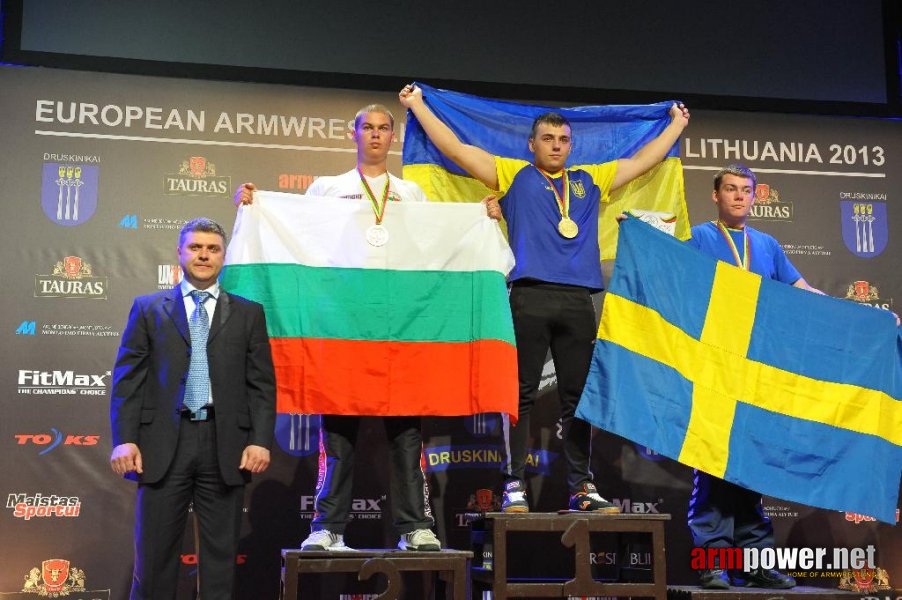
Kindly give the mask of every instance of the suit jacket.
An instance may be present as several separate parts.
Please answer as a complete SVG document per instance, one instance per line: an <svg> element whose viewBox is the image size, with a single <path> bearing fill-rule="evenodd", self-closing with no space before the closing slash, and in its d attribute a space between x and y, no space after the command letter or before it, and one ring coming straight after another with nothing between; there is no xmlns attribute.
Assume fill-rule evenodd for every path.
<svg viewBox="0 0 902 600"><path fill-rule="evenodd" d="M115 364L111 404L112 442L114 446L129 442L137 444L142 455L144 475L130 474L130 478L146 483L158 482L165 474L175 455L191 350L188 320L180 289L178 285L174 289L136 298L131 309ZM275 419L275 379L264 312L260 304L221 291L214 311L207 346L219 462L223 481L228 485L241 485L250 480L250 473L239 469L241 453L248 444L269 448L272 443Z"/></svg>

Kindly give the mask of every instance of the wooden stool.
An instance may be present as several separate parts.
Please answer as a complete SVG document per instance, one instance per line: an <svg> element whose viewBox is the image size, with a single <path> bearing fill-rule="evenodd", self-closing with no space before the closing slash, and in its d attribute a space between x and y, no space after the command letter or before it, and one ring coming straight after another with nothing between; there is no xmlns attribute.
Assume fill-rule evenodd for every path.
<svg viewBox="0 0 902 600"><path fill-rule="evenodd" d="M450 584L450 597L454 600L465 600L467 596L467 572L468 562L473 556L472 552L455 550L444 550L433 552L380 549L367 549L351 551L302 551L298 549L282 549L282 571L281 600L297 600L299 573L312 574L357 572L359 581L367 580L375 574L384 574L387 579L387 588L376 600L397 600L402 590L400 571L424 571L435 572L439 578Z"/></svg>
<svg viewBox="0 0 902 600"><path fill-rule="evenodd" d="M664 547L664 522L671 519L669 514L635 515L631 514L571 513L510 513L490 512L473 524L475 553L478 558L471 570L474 589L478 586L492 591L494 600L504 600L515 597L626 596L653 597L657 600L665 600L667 596ZM575 551L575 573L572 579L564 581L543 581L531 583L509 582L507 574L507 532L561 532L561 544ZM651 535L653 574L653 583L604 583L593 579L590 567L590 532L647 533ZM482 565L482 549L477 539L482 532L487 543L490 533L493 555L491 569Z"/></svg>

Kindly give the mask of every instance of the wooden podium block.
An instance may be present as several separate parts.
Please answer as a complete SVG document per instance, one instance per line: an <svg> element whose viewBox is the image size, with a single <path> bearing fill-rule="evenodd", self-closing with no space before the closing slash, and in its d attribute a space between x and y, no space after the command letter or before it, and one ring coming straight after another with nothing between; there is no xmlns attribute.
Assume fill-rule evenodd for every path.
<svg viewBox="0 0 902 600"><path fill-rule="evenodd" d="M850 600L859 599L865 596L870 596L895 598L899 596L899 591L885 591L869 593L863 592L857 592L808 586L798 586L787 590L778 589L733 587L723 590L706 590L696 586L669 586L667 592L668 600L826 600Z"/></svg>
<svg viewBox="0 0 902 600"><path fill-rule="evenodd" d="M477 564L472 567L471 574L474 587L491 590L494 600L521 597L618 596L653 597L657 600L665 600L667 595L664 538L664 523L671 518L669 514L636 515L571 512L567 513L510 513L490 512L473 524L474 546L477 556ZM590 534L600 532L627 533L648 533L651 538L653 569L653 583L608 583L597 581L592 577L589 558L590 552ZM509 532L561 532L560 542L563 546L574 550L575 574L570 580L509 581L507 570L507 540ZM490 535L492 544L492 562L491 569L482 564L479 538L487 542Z"/></svg>
<svg viewBox="0 0 902 600"><path fill-rule="evenodd" d="M282 549L282 576L280 600L298 600L300 574L309 575L332 573L358 573L358 580L364 581L376 574L385 574L388 587L378 596L378 600L398 600L402 590L401 571L435 572L438 577L449 584L449 597L455 600L465 600L467 596L467 568L473 552L454 550L443 550L436 552L427 552L381 549L368 549L345 551L303 551L299 549Z"/></svg>

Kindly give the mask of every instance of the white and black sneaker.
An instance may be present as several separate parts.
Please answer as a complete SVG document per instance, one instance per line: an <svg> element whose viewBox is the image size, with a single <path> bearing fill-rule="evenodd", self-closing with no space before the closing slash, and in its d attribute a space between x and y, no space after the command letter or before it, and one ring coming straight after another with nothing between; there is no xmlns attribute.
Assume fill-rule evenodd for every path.
<svg viewBox="0 0 902 600"><path fill-rule="evenodd" d="M354 550L344 544L343 534L337 534L324 529L310 532L312 533L301 543L301 551L349 551Z"/></svg>
<svg viewBox="0 0 902 600"><path fill-rule="evenodd" d="M423 528L415 530L401 535L398 546L401 550L418 551L441 551L441 543L432 530Z"/></svg>

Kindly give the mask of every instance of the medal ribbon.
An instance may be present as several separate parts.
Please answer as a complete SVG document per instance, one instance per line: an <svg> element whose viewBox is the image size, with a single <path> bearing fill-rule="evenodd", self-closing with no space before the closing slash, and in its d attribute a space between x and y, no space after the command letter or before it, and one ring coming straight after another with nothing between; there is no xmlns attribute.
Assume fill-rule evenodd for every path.
<svg viewBox="0 0 902 600"><path fill-rule="evenodd" d="M357 169L364 190L366 195L370 201L376 218L376 224L379 225L383 220L388 199L390 179L387 171L385 185L383 190L381 203L377 200L366 179L359 167Z"/></svg>
<svg viewBox="0 0 902 600"><path fill-rule="evenodd" d="M744 254L741 260L735 243L727 228L719 219L716 224L726 241L732 253L737 266L747 271L749 270L750 262L750 252L749 237L745 228L742 229L743 235L743 248Z"/></svg>
<svg viewBox="0 0 902 600"><path fill-rule="evenodd" d="M563 219L569 219L570 194L569 177L566 168L562 173L562 181L563 197L558 193L557 189L554 185L551 176L537 166L536 168L548 182L554 195Z"/></svg>

